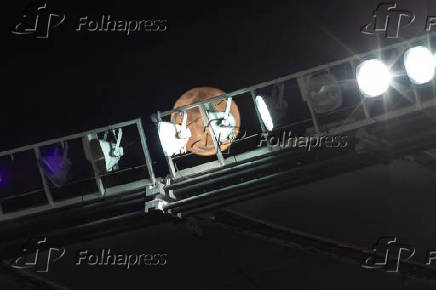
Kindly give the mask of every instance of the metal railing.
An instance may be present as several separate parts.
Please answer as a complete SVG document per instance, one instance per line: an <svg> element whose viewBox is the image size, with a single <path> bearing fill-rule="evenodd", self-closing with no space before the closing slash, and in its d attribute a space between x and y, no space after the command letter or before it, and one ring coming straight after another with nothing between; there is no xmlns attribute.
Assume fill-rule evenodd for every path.
<svg viewBox="0 0 436 290"><path fill-rule="evenodd" d="M135 186L139 188L149 185L156 185L156 178L152 167L152 163L146 141L146 137L142 126L141 119L135 119L135 120L119 123L105 127L67 136L65 137L53 139L35 144L21 147L8 151L0 152L0 157L14 156L16 154L21 152L32 151L36 161L36 166L38 168L43 191L47 200L48 204L41 206L28 208L9 213L0 212L0 220L16 217L30 213L38 212L49 209L63 206L83 201L105 197L107 195L113 195L121 193ZM108 132L112 130L128 127L129 126L136 126L139 135L140 143L145 160L145 164L141 166L146 168L146 176L130 187L125 186L124 184L107 188L103 185L102 178L104 176L99 173L89 145L90 136L95 136L100 133ZM83 152L91 164L93 175L90 179L94 179L99 191L87 198L71 198L60 201L55 201L50 188L50 183L45 174L40 162L38 162L41 158L41 153L40 148L70 141L76 139L81 139ZM18 195L19 196L25 196L26 192ZM72 163L75 164L73 159Z"/></svg>
<svg viewBox="0 0 436 290"><path fill-rule="evenodd" d="M390 45L383 48L377 49L364 53L354 55L350 57L306 70L294 73L269 81L260 83L255 85L218 96L171 110L161 112L157 112L153 119L157 121L162 121L164 117L168 117L175 113L185 112L190 109L197 108L200 110L204 123L208 124L209 120L205 110L206 106L220 100L232 98L235 99L247 93L251 95L259 124L263 133L267 132L262 120L254 99L256 95L256 90L262 89L267 87L292 80L297 81L300 94L308 109L313 126L314 135L318 136L322 134L329 135L342 133L378 122L387 120L405 115L415 111L422 110L436 105L436 101L434 98L434 80L433 83L433 95L431 99L423 101L419 95L416 85L411 84L414 96L414 102L406 107L388 111L384 114L380 116L371 116L368 106L368 100L360 91L356 92L360 98L360 104L364 113L364 119L356 121L344 120L338 124L332 125L327 129L323 129L319 122L319 118L314 110L313 105L308 97L308 83L310 76L320 72L329 72L335 67L346 65L350 67L354 73L358 63L371 56L375 58L382 58L382 54L389 50L396 51L398 55L402 55L407 49L419 43L424 44L431 47L430 39L436 35L436 33L429 33L424 35ZM232 162L231 160L226 161L223 157L213 130L209 130L214 142L214 144L219 167ZM172 178L176 180L176 168L174 164L172 156L166 156L169 169L169 173Z"/></svg>

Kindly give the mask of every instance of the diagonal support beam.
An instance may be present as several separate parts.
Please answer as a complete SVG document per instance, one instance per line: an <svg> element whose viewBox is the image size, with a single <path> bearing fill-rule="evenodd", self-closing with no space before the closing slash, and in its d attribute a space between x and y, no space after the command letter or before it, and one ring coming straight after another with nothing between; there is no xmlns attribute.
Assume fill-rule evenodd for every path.
<svg viewBox="0 0 436 290"><path fill-rule="evenodd" d="M216 213L213 219L213 223L226 229L236 233L245 235L282 246L296 249L318 255L327 255L336 259L342 262L361 265L363 259L369 255L375 255L376 253L370 250L357 246L343 243L326 238L291 229L226 210L223 210ZM436 270L416 263L400 261L399 272L405 277L424 282L436 284ZM395 257L389 257L388 259L396 262Z"/></svg>
<svg viewBox="0 0 436 290"><path fill-rule="evenodd" d="M21 289L36 289L59 290L64 290L69 289L42 277L31 272L13 268L6 262L2 261L0 264L0 275L4 277L9 280L9 279L13 281L19 285Z"/></svg>

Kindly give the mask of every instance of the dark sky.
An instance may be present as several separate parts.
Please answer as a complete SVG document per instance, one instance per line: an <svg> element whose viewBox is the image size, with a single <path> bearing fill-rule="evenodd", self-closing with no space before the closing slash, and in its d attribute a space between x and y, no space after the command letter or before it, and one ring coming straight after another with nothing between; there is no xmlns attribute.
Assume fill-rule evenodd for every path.
<svg viewBox="0 0 436 290"><path fill-rule="evenodd" d="M3 4L3 33L2 89L0 109L0 151L139 117L143 118L147 131L151 130L150 113L170 109L177 98L188 89L205 85L219 88L227 92L376 48L380 45L374 35L362 35L359 28L370 21L372 12L380 1L335 0L325 1L306 0L302 1L197 1L55 1L47 2L52 9L66 14L66 22L52 31L48 39L12 35L10 31L20 20L28 1L13 1ZM123 289L124 283L129 283L128 289L153 289L159 279L174 286L179 278L181 289L378 289L401 289L398 277L365 273L358 267L354 268L294 251L287 251L265 243L211 228L206 242L195 239L176 225L138 231L69 248L72 253L79 249L111 247L127 251L168 251L170 266L161 269L124 271L76 268L69 270L72 256L50 277L76 289ZM259 199L233 207L238 211L298 229L368 247L383 234L402 234L407 241L424 250L436 246L436 233L431 226L432 214L431 205L436 201L430 190L435 175L402 160L389 166L377 167L279 194L263 200ZM79 17L99 18L104 13L119 19L167 19L168 30L163 32L137 32L129 36L122 32L75 32ZM416 13L416 22L400 33L405 38L423 34L426 15L436 15L436 3L430 0L396 1L401 8ZM306 288L293 288L292 279ZM412 285L409 289L431 289L424 286ZM382 39L382 45L399 41Z"/></svg>
<svg viewBox="0 0 436 290"><path fill-rule="evenodd" d="M52 31L48 39L13 35L10 31L19 21L30 1L16 1L6 4L9 8L4 10L5 32L2 43L4 59L1 69L3 77L1 115L4 120L1 124L2 140L0 148L4 150L117 122L141 117L149 124L149 115L157 110L168 110L182 93L193 87L208 85L230 91L346 57L355 52L364 52L377 46L376 37L360 34L359 28L370 21L372 12L377 7L377 1L310 1L283 1L271 3L263 1L221 1L217 2L167 1L80 1L68 2L54 1L47 3L53 11L66 13L66 21ZM167 19L167 30L163 32L138 32L127 36L122 32L77 32L79 18L85 16L98 19L103 14L119 19ZM422 34L426 15L436 10L428 1L400 1L401 7L414 11L417 16L415 23L403 31L401 36L407 37Z"/></svg>

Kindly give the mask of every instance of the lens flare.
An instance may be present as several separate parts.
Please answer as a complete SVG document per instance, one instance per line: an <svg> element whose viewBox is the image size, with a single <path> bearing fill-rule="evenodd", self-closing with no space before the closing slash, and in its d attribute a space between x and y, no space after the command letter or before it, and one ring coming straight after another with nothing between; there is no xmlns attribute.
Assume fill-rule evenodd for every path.
<svg viewBox="0 0 436 290"><path fill-rule="evenodd" d="M356 76L360 90L368 97L375 97L380 95L386 92L390 85L392 78L392 76L388 68L384 63L379 60L375 59L371 59L363 62L357 67L356 72Z"/></svg>

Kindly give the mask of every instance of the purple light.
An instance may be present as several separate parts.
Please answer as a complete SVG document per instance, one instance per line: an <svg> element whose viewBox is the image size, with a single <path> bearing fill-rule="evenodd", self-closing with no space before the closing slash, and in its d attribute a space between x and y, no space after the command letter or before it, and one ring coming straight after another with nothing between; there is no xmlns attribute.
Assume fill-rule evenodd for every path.
<svg viewBox="0 0 436 290"><path fill-rule="evenodd" d="M69 174L71 166L71 162L67 157L67 146L63 149L58 146L55 146L48 150L42 157L41 162L46 176L51 182L54 186L59 187L63 186L69 178Z"/></svg>
<svg viewBox="0 0 436 290"><path fill-rule="evenodd" d="M6 168L0 167L0 187L3 188L9 185L10 181L10 176L9 172Z"/></svg>
<svg viewBox="0 0 436 290"><path fill-rule="evenodd" d="M60 172L65 169L66 165L66 159L63 154L59 148L60 147L54 147L56 148L50 150L47 154L43 156L43 161L47 168L51 173L56 174Z"/></svg>

